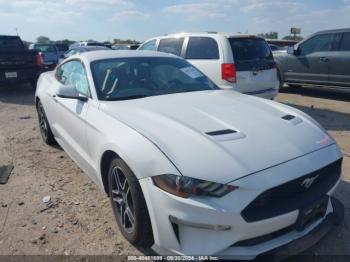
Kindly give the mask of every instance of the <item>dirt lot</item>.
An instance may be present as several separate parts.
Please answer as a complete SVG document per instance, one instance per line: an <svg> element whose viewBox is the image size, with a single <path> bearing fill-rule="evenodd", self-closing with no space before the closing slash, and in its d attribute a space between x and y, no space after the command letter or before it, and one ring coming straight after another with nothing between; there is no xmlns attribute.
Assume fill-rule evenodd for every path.
<svg viewBox="0 0 350 262"><path fill-rule="evenodd" d="M33 90L24 85L22 86L0 87L0 165L13 163L15 167L9 181L6 185L0 185L0 255L46 255L50 254L59 255L113 255L142 254L137 250L123 239L116 226L108 198L101 192L97 188L68 157L62 150L44 145L41 139L37 125L37 119L33 101ZM277 100L298 108L313 116L331 133L341 147L344 154L343 180L335 195L346 205L346 218L343 226L330 234L313 248L305 253L319 255L315 257L307 257L310 261L328 258L322 254L350 254L350 93L343 93L313 88L291 89L287 88L278 96ZM46 205L42 202L43 196L51 195L52 203L57 204L53 208L45 210ZM297 260L293 257L290 261Z"/></svg>

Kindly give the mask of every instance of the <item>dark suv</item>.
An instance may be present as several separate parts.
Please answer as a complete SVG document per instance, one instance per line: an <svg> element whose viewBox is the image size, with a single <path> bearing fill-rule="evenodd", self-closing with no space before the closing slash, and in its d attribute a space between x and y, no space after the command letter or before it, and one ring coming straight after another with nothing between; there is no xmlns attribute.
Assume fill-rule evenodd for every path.
<svg viewBox="0 0 350 262"><path fill-rule="evenodd" d="M287 53L274 54L275 60L277 64L281 81L291 86L308 85L317 85L342 88L350 88L350 29L338 29L319 32L312 35L303 41L288 49Z"/></svg>

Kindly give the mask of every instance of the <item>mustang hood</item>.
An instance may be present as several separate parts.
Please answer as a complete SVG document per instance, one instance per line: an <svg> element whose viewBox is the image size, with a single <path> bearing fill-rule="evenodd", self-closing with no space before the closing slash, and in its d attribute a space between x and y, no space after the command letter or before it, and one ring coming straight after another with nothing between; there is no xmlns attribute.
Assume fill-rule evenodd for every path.
<svg viewBox="0 0 350 262"><path fill-rule="evenodd" d="M223 183L227 183L241 177L301 156L326 146L334 142L316 122L302 113L287 106L271 101L244 95L230 91L214 91L194 92L150 97L141 99L113 102L106 102L101 105L100 109L134 129L153 142L173 163L183 175L200 179Z"/></svg>

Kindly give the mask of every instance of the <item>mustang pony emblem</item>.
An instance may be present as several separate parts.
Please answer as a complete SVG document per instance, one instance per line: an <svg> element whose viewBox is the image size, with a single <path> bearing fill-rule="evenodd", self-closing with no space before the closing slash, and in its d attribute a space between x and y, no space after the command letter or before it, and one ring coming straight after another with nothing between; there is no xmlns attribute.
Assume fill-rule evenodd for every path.
<svg viewBox="0 0 350 262"><path fill-rule="evenodd" d="M307 189L310 187L319 176L319 175L316 176L311 178L307 178L304 180L303 181L301 184L301 186Z"/></svg>

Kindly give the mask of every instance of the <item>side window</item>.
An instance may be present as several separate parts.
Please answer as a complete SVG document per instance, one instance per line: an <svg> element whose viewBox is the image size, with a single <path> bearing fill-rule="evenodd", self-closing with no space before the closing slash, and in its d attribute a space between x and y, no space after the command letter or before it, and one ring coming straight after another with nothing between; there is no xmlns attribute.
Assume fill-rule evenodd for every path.
<svg viewBox="0 0 350 262"><path fill-rule="evenodd" d="M88 81L85 69L82 63L78 61L72 61L72 67L73 73L71 76L70 81L73 86L75 86L75 87L79 93L84 95L86 96L90 96L89 87Z"/></svg>
<svg viewBox="0 0 350 262"><path fill-rule="evenodd" d="M182 45L183 47L184 38L169 38L165 39L161 39L159 43L158 50L158 51L162 52L169 53L179 56L181 55Z"/></svg>
<svg viewBox="0 0 350 262"><path fill-rule="evenodd" d="M350 32L346 32L348 33L344 33L341 40L340 44L339 51L350 51Z"/></svg>
<svg viewBox="0 0 350 262"><path fill-rule="evenodd" d="M219 51L217 42L213 38L207 37L190 37L189 41L188 42L186 54L186 59L219 59Z"/></svg>
<svg viewBox="0 0 350 262"><path fill-rule="evenodd" d="M141 46L139 50L144 50L155 51L156 49L156 40L152 40L148 42L147 42Z"/></svg>
<svg viewBox="0 0 350 262"><path fill-rule="evenodd" d="M68 62L60 66L56 69L56 79L60 82L65 85L69 85L70 83L68 81L69 76L71 73L72 62Z"/></svg>
<svg viewBox="0 0 350 262"><path fill-rule="evenodd" d="M302 55L306 55L317 52L325 51L329 51L332 49L333 39L333 34L324 34L322 35L318 35L308 40L300 46L301 54Z"/></svg>
<svg viewBox="0 0 350 262"><path fill-rule="evenodd" d="M56 77L58 81L65 85L71 85L75 87L79 93L84 95L86 96L90 96L89 87L88 81L85 69L81 62L77 61L71 61L66 63L59 67L56 71Z"/></svg>

